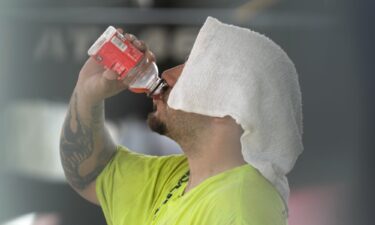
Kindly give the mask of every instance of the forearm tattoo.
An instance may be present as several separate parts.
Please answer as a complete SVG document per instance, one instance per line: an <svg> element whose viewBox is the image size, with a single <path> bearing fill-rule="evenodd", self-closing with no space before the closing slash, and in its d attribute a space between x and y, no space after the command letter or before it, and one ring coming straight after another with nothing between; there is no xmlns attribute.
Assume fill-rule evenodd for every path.
<svg viewBox="0 0 375 225"><path fill-rule="evenodd" d="M75 189L82 190L86 188L92 181L94 181L114 154L115 150L110 148L115 145L110 145L111 141L109 135L106 131L104 125L103 111L104 105L101 104L94 106L90 109L91 117L88 123L84 124L78 112L78 103L77 94L74 92L67 116L63 126L62 134L60 142L60 152L62 164L67 178L69 182Z"/></svg>

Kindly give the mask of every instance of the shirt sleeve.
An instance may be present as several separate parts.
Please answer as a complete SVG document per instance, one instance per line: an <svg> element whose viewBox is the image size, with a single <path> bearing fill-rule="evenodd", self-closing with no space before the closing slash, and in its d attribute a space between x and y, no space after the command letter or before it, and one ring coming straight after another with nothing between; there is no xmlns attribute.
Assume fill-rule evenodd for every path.
<svg viewBox="0 0 375 225"><path fill-rule="evenodd" d="M118 224L123 224L124 220L128 221L137 220L140 224L144 224L140 221L147 221L146 215L152 215L153 208L160 202L162 190L167 189L172 183L176 183L179 178L178 176L188 169L186 157L183 155L157 156L152 156L136 153L129 150L124 147L119 146L115 155L107 165L98 177L96 181L96 194L104 214L109 225Z"/></svg>

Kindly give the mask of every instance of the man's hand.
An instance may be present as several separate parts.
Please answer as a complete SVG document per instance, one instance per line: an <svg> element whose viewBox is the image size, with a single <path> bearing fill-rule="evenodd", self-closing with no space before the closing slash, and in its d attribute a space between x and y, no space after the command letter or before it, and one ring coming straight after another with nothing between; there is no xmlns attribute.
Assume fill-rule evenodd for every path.
<svg viewBox="0 0 375 225"><path fill-rule="evenodd" d="M95 104L107 98L115 95L128 88L129 84L127 79L122 80L118 80L119 75L113 71L105 68L94 60L91 56L85 63L80 72L77 84L76 89L85 99L90 101L91 103ZM125 34L125 38L126 38L138 49L143 52L148 59L155 62L155 58L152 52L148 50L148 48L144 42L137 39L134 35L130 34ZM118 29L119 32L123 33L122 29Z"/></svg>

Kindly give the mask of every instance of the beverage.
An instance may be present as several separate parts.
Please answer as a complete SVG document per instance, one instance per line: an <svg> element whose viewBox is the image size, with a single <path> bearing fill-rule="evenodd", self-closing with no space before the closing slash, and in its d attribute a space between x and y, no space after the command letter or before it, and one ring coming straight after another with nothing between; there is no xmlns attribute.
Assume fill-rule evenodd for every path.
<svg viewBox="0 0 375 225"><path fill-rule="evenodd" d="M113 27L109 26L106 30L95 42L88 51L88 54L107 69L110 69L114 71L119 75L118 80L129 83L129 90L136 93L145 93L149 96L160 94L164 86L167 85L165 81L159 77L158 69L154 61L150 60L145 54L132 45L130 41L126 39L124 35L119 32Z"/></svg>
<svg viewBox="0 0 375 225"><path fill-rule="evenodd" d="M145 93L149 90L146 88L129 88L129 90L135 93Z"/></svg>

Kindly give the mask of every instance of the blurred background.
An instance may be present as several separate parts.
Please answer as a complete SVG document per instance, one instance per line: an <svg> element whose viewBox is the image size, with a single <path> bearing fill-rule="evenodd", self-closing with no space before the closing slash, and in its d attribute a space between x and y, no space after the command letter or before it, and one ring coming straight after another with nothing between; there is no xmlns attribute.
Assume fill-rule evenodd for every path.
<svg viewBox="0 0 375 225"><path fill-rule="evenodd" d="M374 57L374 2L369 0L314 0L182 0L178 1L164 0L1 0L0 5L0 225L85 225L106 224L100 208L84 201L65 182L59 159L59 136L70 96L72 92L80 69L87 57L87 50L108 25L119 27L145 41L155 54L160 71L182 63L188 55L200 27L208 16L216 17L222 21L253 29L268 36L281 46L294 62L298 71L303 100L304 122L304 151L289 176L291 191L289 225L302 225L372 224L374 178L372 174L375 145L374 140ZM106 113L111 132L118 142L140 152L156 155L162 155L181 152L174 142L148 131L144 121L153 104L146 96L127 91L106 101Z"/></svg>

